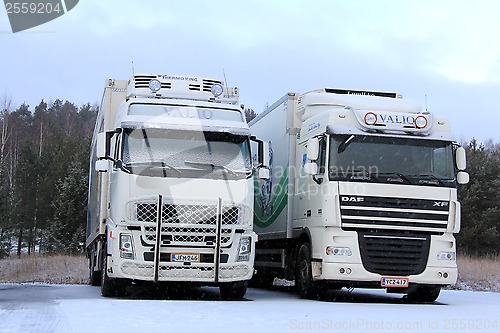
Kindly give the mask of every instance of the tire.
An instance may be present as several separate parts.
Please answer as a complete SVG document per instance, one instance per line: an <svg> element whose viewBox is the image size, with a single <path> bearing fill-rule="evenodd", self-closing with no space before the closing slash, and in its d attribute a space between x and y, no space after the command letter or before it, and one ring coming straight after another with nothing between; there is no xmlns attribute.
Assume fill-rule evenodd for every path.
<svg viewBox="0 0 500 333"><path fill-rule="evenodd" d="M104 297L123 296L125 293L126 285L121 281L119 279L111 278L107 275L107 256L108 255L104 254L103 259L103 264L101 272L101 295Z"/></svg>
<svg viewBox="0 0 500 333"><path fill-rule="evenodd" d="M248 281L235 281L237 282L233 282L221 283L219 286L221 297L224 300L235 300L244 298L245 295L248 287Z"/></svg>
<svg viewBox="0 0 500 333"><path fill-rule="evenodd" d="M311 252L309 243L304 243L299 247L296 267L295 284L297 292L301 298L308 299L316 299L318 296L318 288L317 283L313 281L312 277Z"/></svg>
<svg viewBox="0 0 500 333"><path fill-rule="evenodd" d="M411 302L420 303L431 303L435 301L439 296L441 288L438 286L421 286L417 286L415 290L408 293L406 299Z"/></svg>

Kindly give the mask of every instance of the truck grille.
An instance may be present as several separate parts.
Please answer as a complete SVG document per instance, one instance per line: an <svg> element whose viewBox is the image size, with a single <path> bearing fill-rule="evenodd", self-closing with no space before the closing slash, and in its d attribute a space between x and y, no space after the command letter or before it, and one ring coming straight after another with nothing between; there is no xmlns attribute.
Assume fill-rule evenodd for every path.
<svg viewBox="0 0 500 333"><path fill-rule="evenodd" d="M217 203L195 203L191 202L183 203L164 201L162 208L162 216L161 241L163 245L213 246L216 240ZM142 224L141 229L143 242L149 245L154 245L156 240L156 231L157 201L144 200L129 203L127 208L129 220ZM249 216L249 209L240 205L223 205L222 212L221 246L227 246L231 244L236 228L248 227L250 221Z"/></svg>
<svg viewBox="0 0 500 333"><path fill-rule="evenodd" d="M341 221L343 230L354 230L358 232L358 236L362 263L367 271L383 275L389 275L404 276L420 274L425 270L429 253L431 234L443 234L447 229L449 214L449 202L421 199L359 196L341 195L340 199Z"/></svg>
<svg viewBox="0 0 500 333"><path fill-rule="evenodd" d="M372 231L365 232L359 231L358 236L361 256L363 265L366 270L373 273L384 275L404 276L420 274L425 270L430 246L430 235L426 234L380 232Z"/></svg>
<svg viewBox="0 0 500 333"><path fill-rule="evenodd" d="M404 230L419 231L431 234L441 234L446 232L449 215L449 202L445 201L440 201L419 199L379 197L361 196L352 196L342 195L340 201L342 229L347 230Z"/></svg>

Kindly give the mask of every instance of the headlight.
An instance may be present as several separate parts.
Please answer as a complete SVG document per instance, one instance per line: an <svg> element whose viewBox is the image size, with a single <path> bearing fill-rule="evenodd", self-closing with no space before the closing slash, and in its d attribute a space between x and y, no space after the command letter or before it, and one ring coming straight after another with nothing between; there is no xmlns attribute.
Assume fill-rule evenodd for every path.
<svg viewBox="0 0 500 333"><path fill-rule="evenodd" d="M238 254L238 261L247 261L250 259L251 247L251 238L247 237L245 237L240 239Z"/></svg>
<svg viewBox="0 0 500 333"><path fill-rule="evenodd" d="M121 234L120 237L120 257L122 258L129 259L133 259L134 257L133 245L132 240L132 236L127 234Z"/></svg>
<svg viewBox="0 0 500 333"><path fill-rule="evenodd" d="M450 252L442 251L438 253L437 258L439 260L454 260L456 259L456 255L455 252Z"/></svg>
<svg viewBox="0 0 500 333"><path fill-rule="evenodd" d="M326 247L326 254L329 255L347 256L351 256L352 254L352 253L349 247L339 247L330 246Z"/></svg>

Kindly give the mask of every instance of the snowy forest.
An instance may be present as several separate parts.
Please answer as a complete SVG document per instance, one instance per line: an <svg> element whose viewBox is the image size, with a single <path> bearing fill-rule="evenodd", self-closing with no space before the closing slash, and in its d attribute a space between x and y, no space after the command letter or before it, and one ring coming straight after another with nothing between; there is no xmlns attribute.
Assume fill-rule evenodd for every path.
<svg viewBox="0 0 500 333"><path fill-rule="evenodd" d="M84 251L86 221L90 142L98 107L89 103L79 107L68 101L56 100L48 103L42 100L34 109L25 104L15 109L9 98L2 98L0 104L0 257L24 253L79 253ZM462 204L462 230L457 236L459 253L477 256L500 254L500 201L498 197L500 190L500 144L492 141L481 143L473 139L469 142L461 142L467 151L468 165L467 170L470 174L471 183L459 186L459 199ZM249 108L245 111L247 119L255 117L255 112Z"/></svg>
<svg viewBox="0 0 500 333"><path fill-rule="evenodd" d="M0 122L1 128L0 139L0 257L8 255L14 250L16 254L37 252L46 253L57 252L76 253L83 250L85 239L87 189L88 179L90 143L98 107L88 104L78 107L67 101L56 100L48 104L43 100L32 110L26 103L13 111L9 99L3 99L1 104Z"/></svg>

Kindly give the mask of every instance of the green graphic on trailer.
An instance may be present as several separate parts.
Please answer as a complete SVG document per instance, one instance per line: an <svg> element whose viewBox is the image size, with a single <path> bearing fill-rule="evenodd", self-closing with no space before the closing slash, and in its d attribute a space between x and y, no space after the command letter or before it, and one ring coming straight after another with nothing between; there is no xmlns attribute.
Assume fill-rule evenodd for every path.
<svg viewBox="0 0 500 333"><path fill-rule="evenodd" d="M254 224L261 228L267 227L274 223L277 218L286 206L288 199L288 166L286 167L277 185L273 186L272 181L272 176L260 186L258 178L254 178L255 199L254 206Z"/></svg>

